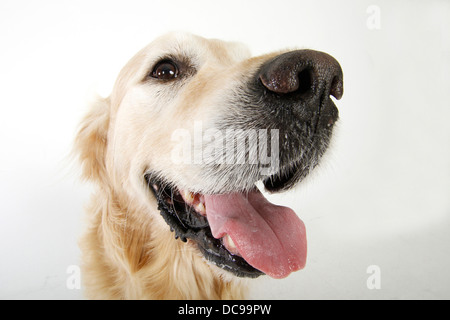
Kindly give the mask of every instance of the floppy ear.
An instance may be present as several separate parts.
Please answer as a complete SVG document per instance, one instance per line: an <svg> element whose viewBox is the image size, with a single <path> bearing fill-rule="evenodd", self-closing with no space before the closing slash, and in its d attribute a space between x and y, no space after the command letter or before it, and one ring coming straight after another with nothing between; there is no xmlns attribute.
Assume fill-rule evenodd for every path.
<svg viewBox="0 0 450 320"><path fill-rule="evenodd" d="M81 122L80 128L75 140L75 151L82 166L82 175L84 179L102 183L107 183L106 178L105 157L107 142L107 137L110 119L110 99L98 97L92 104L90 110Z"/></svg>

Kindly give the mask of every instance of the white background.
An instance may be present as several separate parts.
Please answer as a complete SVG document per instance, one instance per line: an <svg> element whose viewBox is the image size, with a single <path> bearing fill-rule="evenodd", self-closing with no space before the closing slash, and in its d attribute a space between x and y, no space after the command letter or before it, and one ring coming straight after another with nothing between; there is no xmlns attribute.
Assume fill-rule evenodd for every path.
<svg viewBox="0 0 450 320"><path fill-rule="evenodd" d="M450 105L448 100L450 85L450 6L448 1L235 1L91 1L2 1L0 8L0 299L83 299L82 290L70 290L66 285L68 266L80 264L77 241L82 230L83 206L89 198L90 186L77 182L78 171L68 159L77 124L87 108L86 101L93 91L108 95L119 70L134 53L160 34L174 30L189 31L203 36L245 42L255 55L283 48L306 47L328 52L340 62L344 72L344 97L338 104L341 118L333 149L320 169L304 184L294 191L270 197L272 201L292 207L306 223L309 243L307 268L283 280L260 279L254 282L251 298L286 299L407 299L450 298ZM367 286L367 267L377 265L381 272L381 288L370 290ZM371 29L366 25L373 18L370 4L379 9L379 28Z"/></svg>

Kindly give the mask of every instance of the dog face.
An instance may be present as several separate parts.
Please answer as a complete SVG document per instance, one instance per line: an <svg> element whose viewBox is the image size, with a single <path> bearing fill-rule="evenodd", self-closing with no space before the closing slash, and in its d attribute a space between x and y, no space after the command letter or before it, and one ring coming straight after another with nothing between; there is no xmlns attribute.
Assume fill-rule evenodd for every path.
<svg viewBox="0 0 450 320"><path fill-rule="evenodd" d="M97 176L106 184L126 194L128 199L156 215L157 227L175 231L176 237L198 248L207 261L238 276L255 277L265 273L276 278L281 278L304 266L306 258L306 238L304 225L291 209L274 205L268 202L254 184L260 181L269 192L287 190L305 177L318 163L329 144L334 124L338 118L338 112L330 96L340 99L343 92L343 80L341 68L334 58L324 53L308 50L279 52L251 58L249 51L240 44L207 39L187 34L169 34L156 40L134 56L121 72L110 97L103 135L104 151L97 152L95 170L88 174Z"/></svg>

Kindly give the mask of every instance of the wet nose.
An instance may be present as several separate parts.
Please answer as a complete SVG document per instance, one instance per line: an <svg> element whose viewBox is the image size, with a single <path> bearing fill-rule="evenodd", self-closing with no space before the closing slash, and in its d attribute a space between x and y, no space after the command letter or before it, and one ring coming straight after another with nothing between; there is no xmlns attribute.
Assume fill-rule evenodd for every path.
<svg viewBox="0 0 450 320"><path fill-rule="evenodd" d="M282 54L267 62L261 68L259 74L259 78L262 84L267 90L281 95L285 94L296 93L299 99L308 100L315 100L320 97L333 95L338 100L343 96L343 75L342 70L339 64L333 57L326 53L312 50L297 50Z"/></svg>

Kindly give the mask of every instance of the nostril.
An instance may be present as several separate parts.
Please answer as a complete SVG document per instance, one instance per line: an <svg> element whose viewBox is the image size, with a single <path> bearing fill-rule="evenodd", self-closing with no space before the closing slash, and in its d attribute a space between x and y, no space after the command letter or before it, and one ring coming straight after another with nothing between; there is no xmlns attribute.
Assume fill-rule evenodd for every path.
<svg viewBox="0 0 450 320"><path fill-rule="evenodd" d="M298 98L313 103L320 97L332 95L339 100L343 94L343 82L342 71L338 62L332 57L326 53L310 50L298 50L289 52L280 55L262 65L258 74L258 79L264 88L269 91L280 95L284 95L289 94L287 98L292 99Z"/></svg>
<svg viewBox="0 0 450 320"><path fill-rule="evenodd" d="M294 76L292 76L291 72L285 72L285 70L280 70L276 69L274 70L268 70L268 72L264 72L258 77L265 88L272 92L280 94L285 94L291 92L297 91L299 85L298 78Z"/></svg>
<svg viewBox="0 0 450 320"><path fill-rule="evenodd" d="M313 72L312 68L305 68L299 72L296 70L284 70L280 68L280 70L275 70L275 72L265 72L261 74L259 78L264 87L265 87L271 91L280 94L297 93L301 96L306 94L310 92L312 88L313 84Z"/></svg>
<svg viewBox="0 0 450 320"><path fill-rule="evenodd" d="M298 74L298 81L299 85L297 91L298 93L302 95L308 93L311 89L313 84L312 81L312 72L313 71L308 68L307 68L303 70Z"/></svg>
<svg viewBox="0 0 450 320"><path fill-rule="evenodd" d="M341 99L343 95L343 81L341 77L337 76L335 76L332 81L330 88L330 95L334 96L337 100Z"/></svg>

